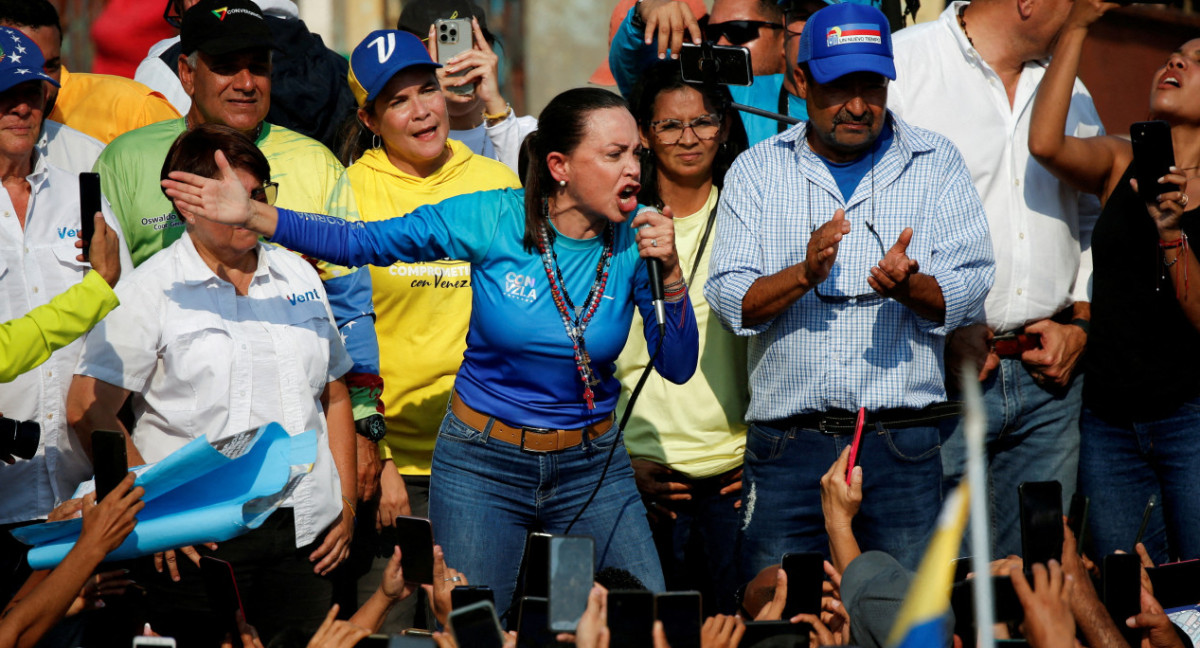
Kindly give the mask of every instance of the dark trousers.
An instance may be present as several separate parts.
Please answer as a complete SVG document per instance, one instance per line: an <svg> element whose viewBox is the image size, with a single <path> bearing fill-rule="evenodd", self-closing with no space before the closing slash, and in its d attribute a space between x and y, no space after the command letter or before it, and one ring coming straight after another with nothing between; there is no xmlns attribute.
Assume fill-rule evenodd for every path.
<svg viewBox="0 0 1200 648"><path fill-rule="evenodd" d="M741 491L721 495L719 491L733 481L741 466L723 474L704 479L690 480L678 474L673 479L688 481L692 487L690 500L665 504L677 517L672 519L660 511L657 521L651 521L651 528L662 565L668 591L695 590L701 592L705 616L736 613L735 593L738 587L740 510L734 506L743 497Z"/></svg>
<svg viewBox="0 0 1200 648"><path fill-rule="evenodd" d="M316 574L307 556L319 546L324 534L303 549L295 546L294 514L292 508L281 508L271 515L261 527L232 540L220 543L215 551L199 548L200 553L227 561L232 564L247 621L257 629L264 645L283 631L311 635L321 624L332 603L332 581ZM146 588L147 616L152 627L159 635L175 637L179 648L210 648L219 645L227 625L211 613L200 569L185 557L176 553L181 579L173 582L166 570L161 574L155 571L152 557L141 558L135 580Z"/></svg>

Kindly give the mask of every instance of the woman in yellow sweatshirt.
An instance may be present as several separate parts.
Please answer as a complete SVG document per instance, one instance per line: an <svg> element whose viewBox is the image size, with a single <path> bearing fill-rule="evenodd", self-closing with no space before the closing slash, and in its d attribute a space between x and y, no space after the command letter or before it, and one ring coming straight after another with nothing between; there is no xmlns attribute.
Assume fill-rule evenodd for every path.
<svg viewBox="0 0 1200 648"><path fill-rule="evenodd" d="M428 263L396 263L387 267L371 267L387 432L380 454L385 458L381 479L380 523L390 525L396 514L427 515L428 482L434 443L462 360L471 306L470 276L468 263L447 260ZM393 30L377 30L356 47L351 58L350 84L359 105L358 117L369 147L347 171L364 220L383 220L450 197L478 191L519 186L518 177L504 164L472 153L463 143L448 139L449 121L435 71L438 67L415 35Z"/></svg>

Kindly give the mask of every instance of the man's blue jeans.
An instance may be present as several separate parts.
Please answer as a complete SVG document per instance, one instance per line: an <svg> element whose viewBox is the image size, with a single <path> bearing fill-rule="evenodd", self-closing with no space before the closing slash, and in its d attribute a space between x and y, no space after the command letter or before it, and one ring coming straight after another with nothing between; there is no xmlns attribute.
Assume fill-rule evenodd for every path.
<svg viewBox="0 0 1200 648"><path fill-rule="evenodd" d="M1071 497L1076 489L1080 443L1079 421L1083 376L1075 376L1064 391L1051 391L1041 388L1018 359L1002 359L998 368L981 384L987 419L986 441L991 515L990 534L992 559L1021 554L1021 544L1018 487L1024 481L1058 481L1062 484L1063 510L1067 512ZM961 422L942 450L948 490L964 478L966 470L966 446ZM973 553L965 540L963 556Z"/></svg>
<svg viewBox="0 0 1200 648"><path fill-rule="evenodd" d="M1200 398L1186 403L1176 411L1155 421L1139 423L1105 420L1086 407L1082 413L1083 437L1080 456L1079 487L1090 499L1089 520L1090 556L1097 559L1119 549L1131 553L1147 501L1153 493L1159 498L1142 540L1155 564L1171 560L1200 558L1200 435Z"/></svg>
<svg viewBox="0 0 1200 648"><path fill-rule="evenodd" d="M440 430L432 462L429 510L436 542L444 548L446 564L464 573L472 585L486 585L493 588L497 613L504 616L512 602L527 532L533 529L561 535L595 488L613 443L619 443L601 489L570 533L594 537L596 552L596 570L609 566L627 569L650 590L661 591L666 588L642 501L636 487L630 460L616 427L597 439L554 453L533 453L483 435L447 411Z"/></svg>
<svg viewBox="0 0 1200 648"><path fill-rule="evenodd" d="M753 423L748 431L743 488L743 583L789 552L818 551L829 556L829 546L822 513L820 480L846 446L853 442L853 433L837 434L796 427L781 429ZM942 504L942 481L941 444L954 428L953 418L934 425L891 430L879 425L864 429L857 462L863 469L863 504L852 526L862 550L885 550L910 570L916 570L935 525Z"/></svg>

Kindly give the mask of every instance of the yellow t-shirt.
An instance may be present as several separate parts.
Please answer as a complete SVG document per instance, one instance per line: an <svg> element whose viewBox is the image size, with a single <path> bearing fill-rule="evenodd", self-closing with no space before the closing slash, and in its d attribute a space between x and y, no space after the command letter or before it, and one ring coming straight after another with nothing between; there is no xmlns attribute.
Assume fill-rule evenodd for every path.
<svg viewBox="0 0 1200 648"><path fill-rule="evenodd" d="M181 116L163 95L134 80L118 76L84 73L70 73L64 66L61 77L61 86L55 105L48 118L85 133L107 144L120 135L143 126Z"/></svg>
<svg viewBox="0 0 1200 648"><path fill-rule="evenodd" d="M385 411L387 430L385 456L390 455L401 474L429 474L434 444L465 348L471 306L470 267L468 263L445 260L425 263L395 263L387 267L371 267ZM447 141L453 155L440 170L423 179L401 172L390 162L382 149L371 149L346 171L364 221L375 221L404 215L422 205L435 203L454 196L479 191L520 186L517 176L504 164L474 154L459 141Z"/></svg>
<svg viewBox="0 0 1200 648"><path fill-rule="evenodd" d="M726 330L712 313L703 294L715 232L710 236L688 291L699 330L699 361L696 373L684 385L674 385L654 372L647 380L624 431L626 446L631 456L664 464L693 478L703 478L718 475L742 464L747 426L744 417L749 401L745 340ZM641 315L635 310L630 336L617 362L616 375L623 385L617 413L623 414L632 391L649 359ZM707 202L697 213L674 219L677 252L685 278L691 275L696 255L710 212L717 204L718 189L713 187Z"/></svg>

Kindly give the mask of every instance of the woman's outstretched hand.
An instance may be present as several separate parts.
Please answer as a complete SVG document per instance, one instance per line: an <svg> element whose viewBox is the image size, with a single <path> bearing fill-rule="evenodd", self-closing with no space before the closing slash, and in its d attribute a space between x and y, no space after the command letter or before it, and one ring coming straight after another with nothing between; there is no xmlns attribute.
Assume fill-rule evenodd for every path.
<svg viewBox="0 0 1200 648"><path fill-rule="evenodd" d="M271 206L251 200L249 193L222 152L218 150L213 154L218 170L218 178L210 178L182 171L173 171L161 184L167 196L172 199L182 218L189 221L197 217L223 224L242 227L269 237L274 234L278 212Z"/></svg>

